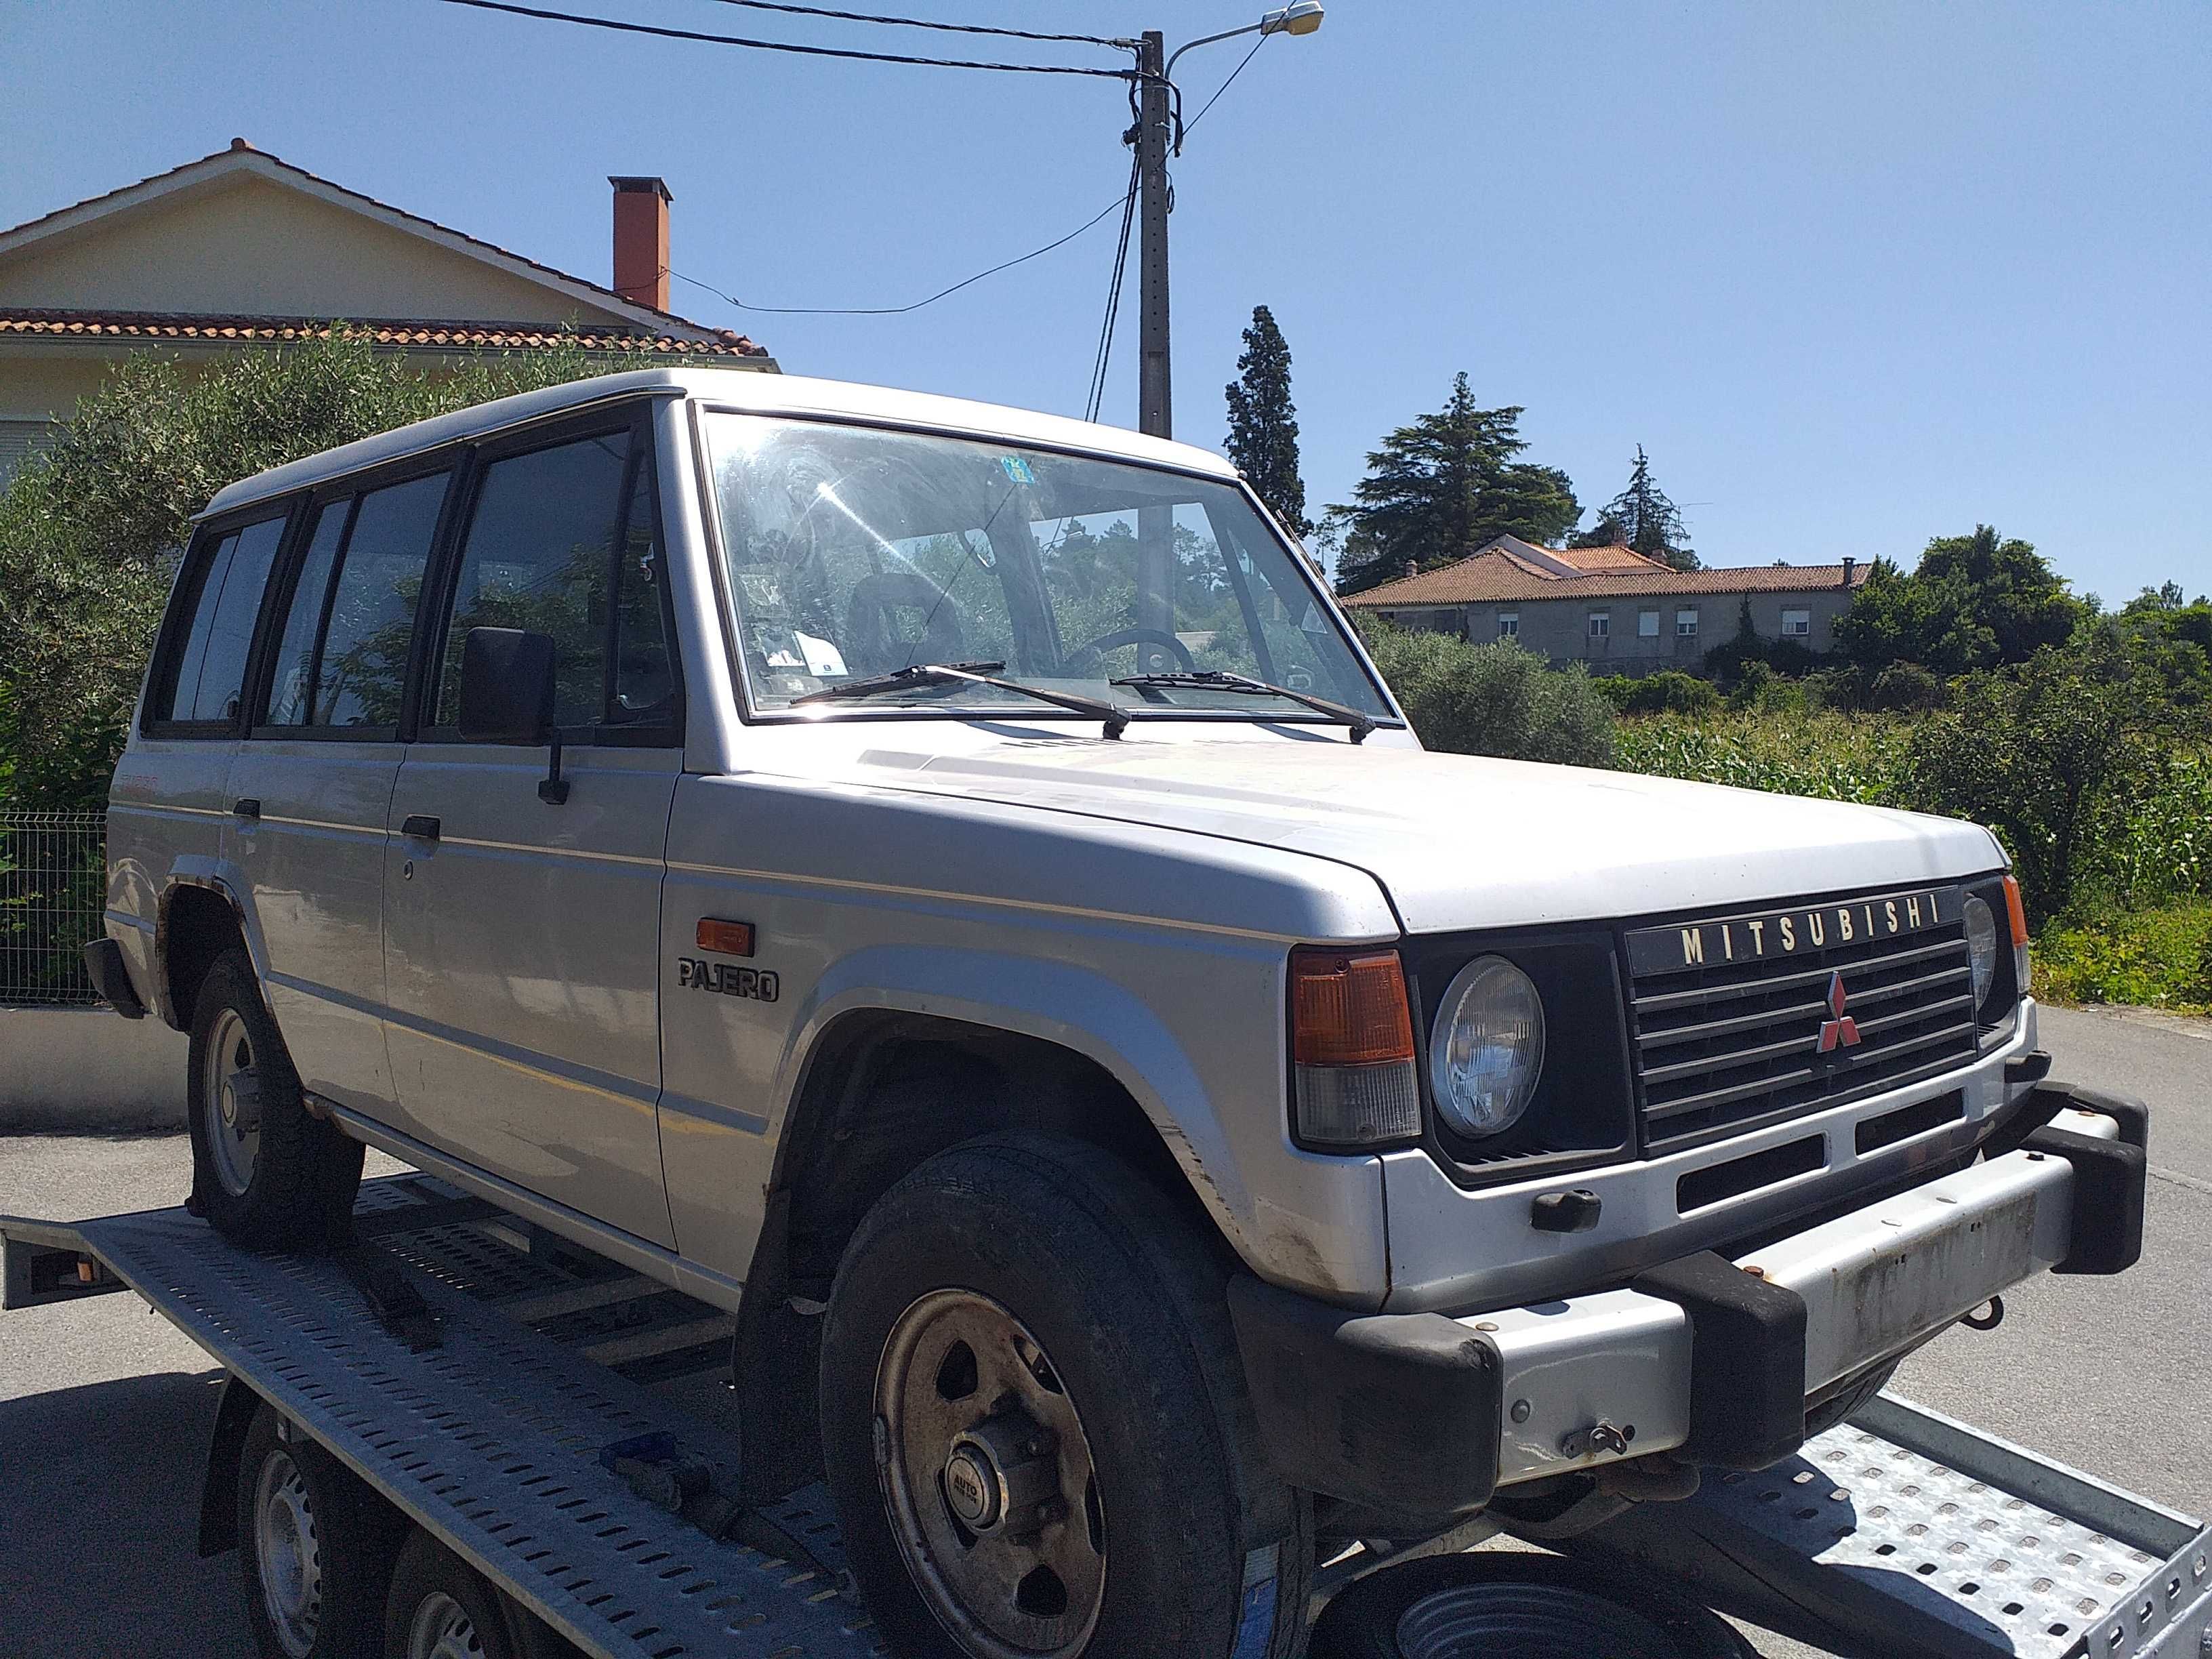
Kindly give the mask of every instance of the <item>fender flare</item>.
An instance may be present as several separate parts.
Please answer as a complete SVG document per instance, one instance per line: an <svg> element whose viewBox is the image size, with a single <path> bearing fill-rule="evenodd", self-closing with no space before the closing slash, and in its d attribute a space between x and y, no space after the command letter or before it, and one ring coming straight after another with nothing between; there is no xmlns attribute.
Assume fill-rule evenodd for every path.
<svg viewBox="0 0 2212 1659"><path fill-rule="evenodd" d="M179 857L167 871L156 902L155 923L150 956L155 1010L172 1028L179 1029L170 990L169 953L173 935L170 924L171 909L178 893L189 888L212 890L226 901L236 921L258 981L262 983L265 1000L268 960L264 939L251 896L251 887L242 870L231 860L194 855Z"/></svg>
<svg viewBox="0 0 2212 1659"><path fill-rule="evenodd" d="M845 1016L861 1012L896 1012L944 1018L1040 1038L1096 1062L1125 1089L1158 1133L1200 1200L1232 1246L1242 1247L1249 1198L1210 1097L1184 1049L1151 1007L1124 986L1073 964L998 952L912 945L865 948L837 961L817 981L794 1020L776 1069L769 1140L788 1147L791 1121L824 1036Z"/></svg>

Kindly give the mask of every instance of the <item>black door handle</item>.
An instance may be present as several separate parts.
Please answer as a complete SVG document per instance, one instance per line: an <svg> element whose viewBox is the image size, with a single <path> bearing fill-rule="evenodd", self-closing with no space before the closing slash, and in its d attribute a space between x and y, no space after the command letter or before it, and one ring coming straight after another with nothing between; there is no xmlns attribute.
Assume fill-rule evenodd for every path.
<svg viewBox="0 0 2212 1659"><path fill-rule="evenodd" d="M440 818L434 815L408 815L404 820L402 827L403 835L410 838L435 842L440 838L441 826Z"/></svg>
<svg viewBox="0 0 2212 1659"><path fill-rule="evenodd" d="M234 801L232 811L234 816L243 820L258 821L261 816L261 803L258 798L240 798Z"/></svg>

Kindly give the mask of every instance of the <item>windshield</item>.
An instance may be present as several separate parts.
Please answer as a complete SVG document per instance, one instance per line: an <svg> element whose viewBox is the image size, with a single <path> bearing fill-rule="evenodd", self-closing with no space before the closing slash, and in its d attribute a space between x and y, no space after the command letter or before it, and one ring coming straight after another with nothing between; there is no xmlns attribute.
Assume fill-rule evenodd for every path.
<svg viewBox="0 0 2212 1659"><path fill-rule="evenodd" d="M1285 547L1233 485L1152 468L982 441L713 411L705 417L744 674L755 708L924 708L1073 719L1014 690L963 678L912 677L874 688L854 684L925 665L985 665L997 678L1107 701L1136 713L1310 721L1316 714L1291 697L1218 684L1115 684L1139 676L1221 671L1394 718L1338 626ZM816 695L847 684L852 694L825 701Z"/></svg>

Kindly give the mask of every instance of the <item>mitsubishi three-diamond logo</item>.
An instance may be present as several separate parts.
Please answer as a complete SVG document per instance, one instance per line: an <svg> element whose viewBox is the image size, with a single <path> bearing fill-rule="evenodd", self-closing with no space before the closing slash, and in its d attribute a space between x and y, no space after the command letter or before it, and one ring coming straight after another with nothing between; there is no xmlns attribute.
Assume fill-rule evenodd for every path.
<svg viewBox="0 0 2212 1659"><path fill-rule="evenodd" d="M1860 1046L1862 1037L1854 1018L1845 1012L1848 999L1841 975L1839 971L1832 973L1825 1001L1832 1017L1822 1022L1819 1031L1818 1053L1841 1058L1840 1050Z"/></svg>

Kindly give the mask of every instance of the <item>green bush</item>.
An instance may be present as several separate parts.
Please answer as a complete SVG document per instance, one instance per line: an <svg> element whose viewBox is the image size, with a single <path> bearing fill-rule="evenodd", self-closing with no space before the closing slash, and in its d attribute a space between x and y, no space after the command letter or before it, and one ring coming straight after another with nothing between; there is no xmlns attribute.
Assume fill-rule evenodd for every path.
<svg viewBox="0 0 2212 1659"><path fill-rule="evenodd" d="M1590 684L1617 712L1638 714L1668 713L1700 715L1722 708L1723 701L1716 688L1705 680L1674 669L1641 677L1618 675L1592 678Z"/></svg>
<svg viewBox="0 0 2212 1659"><path fill-rule="evenodd" d="M1945 706L1948 697L1948 684L1940 676L1916 663L1900 662L1886 666L1875 674L1866 693L1865 706L1877 710L1921 712L1934 711Z"/></svg>
<svg viewBox="0 0 2212 1659"><path fill-rule="evenodd" d="M1440 750L1588 766L1609 766L1614 755L1613 710L1578 664L1554 672L1540 658L1504 641L1478 647L1443 634L1403 632L1376 623L1361 625L1369 649L1425 746Z"/></svg>

